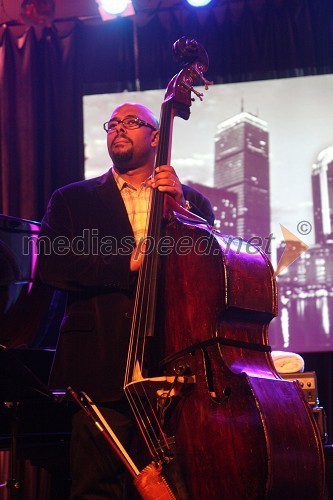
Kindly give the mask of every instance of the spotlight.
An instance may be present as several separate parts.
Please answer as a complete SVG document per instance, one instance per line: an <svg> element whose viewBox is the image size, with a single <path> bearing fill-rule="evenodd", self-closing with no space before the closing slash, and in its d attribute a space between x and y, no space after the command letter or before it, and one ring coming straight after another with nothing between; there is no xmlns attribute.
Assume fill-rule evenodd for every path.
<svg viewBox="0 0 333 500"><path fill-rule="evenodd" d="M101 16L103 20L113 18L114 16L125 15L131 15L131 13L126 12L132 9L132 2L127 0L96 0L96 2L99 6L99 11Z"/></svg>
<svg viewBox="0 0 333 500"><path fill-rule="evenodd" d="M191 6L198 7L202 7L207 5L213 0L187 0L187 1Z"/></svg>
<svg viewBox="0 0 333 500"><path fill-rule="evenodd" d="M107 13L115 15L118 15L125 11L126 8L128 3L127 0L101 0L101 6Z"/></svg>

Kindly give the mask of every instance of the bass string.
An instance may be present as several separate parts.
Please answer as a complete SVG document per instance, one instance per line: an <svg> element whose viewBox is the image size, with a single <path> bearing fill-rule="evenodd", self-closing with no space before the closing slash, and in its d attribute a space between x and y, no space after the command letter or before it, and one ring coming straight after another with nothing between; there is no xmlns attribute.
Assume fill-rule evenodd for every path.
<svg viewBox="0 0 333 500"><path fill-rule="evenodd" d="M147 315L150 299L150 284L147 278L151 273L151 265L148 273L148 266L150 261L145 254L145 256L139 270L137 288L135 299L131 329L129 343L129 347L127 359L124 385L128 384L133 378L133 374L137 361L140 337L144 336L144 340L147 326ZM148 234L151 216L154 204L154 196L151 195L149 204L148 213L146 224L146 234ZM147 307L144 309L146 295L148 295L148 300ZM141 355L140 366L142 369L143 358ZM149 288L147 293L147 282Z"/></svg>
<svg viewBox="0 0 333 500"><path fill-rule="evenodd" d="M139 364L140 374L142 373L143 360L144 356L146 335L148 319L146 312L150 309L151 293L151 280L147 278L151 275L154 264L153 260L150 256L144 255L143 264L140 268L137 285L138 289L135 300L132 325L129 344L129 352L127 360L124 386L125 392L133 413L149 449L152 454L160 458L160 440L155 430L152 420L135 387L137 399L133 396L126 386L129 384L133 377L137 364ZM158 429L161 436L165 436L163 432L148 395L143 384L140 384L142 393L149 406L150 413ZM156 218L156 205L158 201L155 196L151 196L150 224L152 219ZM143 347L140 354L141 360L138 359L140 333L143 339Z"/></svg>
<svg viewBox="0 0 333 500"><path fill-rule="evenodd" d="M131 393L127 386L137 376L142 377L146 339L149 328L153 328L155 308L156 302L156 288L155 283L151 278L157 271L157 242L160 236L164 197L163 193L156 190L152 190L147 220L148 229L146 233L152 238L153 252L144 255L143 262L139 270L137 289L135 300L129 346L129 351L127 360L124 387L125 393L142 434L150 451L160 457L161 447L161 440L155 431L154 426L140 397L135 386L136 399ZM170 132L172 127L173 115L170 111L170 106L167 102L162 104L160 122L160 133L159 146L157 151L155 168L168 162L171 145L167 138L170 138ZM141 390L148 404L149 409L165 447L169 448L166 438L143 383L140 383ZM139 344L142 339L142 346L141 353ZM133 383L130 388L133 389ZM139 401L138 405L135 400Z"/></svg>
<svg viewBox="0 0 333 500"><path fill-rule="evenodd" d="M165 448L169 448L169 446L164 433L161 428L159 421L153 408L152 408L150 399L146 393L145 389L142 383L138 382L144 395L143 399L139 392L135 386L127 387L125 389L125 393L142 435L147 445L150 452L154 459L163 462L165 458L162 442L164 443ZM148 408L147 408L143 401L148 402ZM154 422L158 430L158 432L155 431ZM132 390L136 394L132 395Z"/></svg>
<svg viewBox="0 0 333 500"><path fill-rule="evenodd" d="M139 343L141 338L143 342L143 347L139 362L142 367L147 334L153 333L148 331L148 327L151 326L150 321L155 309L155 295L156 289L151 287L155 286L154 278L150 279L157 270L157 246L155 243L159 240L160 230L161 213L163 206L163 193L153 189L151 194L147 220L148 228L147 232L153 245L152 251L149 250L144 256L142 264L139 270L137 289L135 300L129 346L129 352L127 360L126 369L125 382L130 382L138 357Z"/></svg>
<svg viewBox="0 0 333 500"><path fill-rule="evenodd" d="M129 400L133 412L143 434L147 436L146 441L153 443L157 443L152 445L157 456L161 457L161 442L163 442L165 447L169 449L169 446L159 420L152 405L151 399L147 393L144 383L139 380L135 384L131 384L131 389L134 385L134 390L136 393L136 398L131 394L131 390L127 388L126 395ZM138 384L140 387L140 393L144 395L144 399L148 405L148 412L146 405L144 405L136 387ZM141 301L140 313L136 313L142 315L142 310L144 301ZM155 431L155 426L159 430L157 435ZM143 361L142 357L140 365L142 368ZM137 355L138 348L136 346L135 353ZM142 356L144 355L144 347L142 351ZM136 338L135 342L137 345L138 339ZM142 338L146 339L146 335ZM140 375L142 371L140 368ZM148 292L148 298L150 295ZM133 361L131 363L133 366ZM153 421L152 423L151 417ZM162 454L163 456L163 449Z"/></svg>
<svg viewBox="0 0 333 500"><path fill-rule="evenodd" d="M152 427L148 430L146 423L147 419L144 418L146 411L144 412L140 411L137 405L134 397L131 393L128 387L125 387L124 390L132 412L134 416L141 433L150 453L154 457L158 457L158 451L156 448L153 437L152 438L153 431Z"/></svg>

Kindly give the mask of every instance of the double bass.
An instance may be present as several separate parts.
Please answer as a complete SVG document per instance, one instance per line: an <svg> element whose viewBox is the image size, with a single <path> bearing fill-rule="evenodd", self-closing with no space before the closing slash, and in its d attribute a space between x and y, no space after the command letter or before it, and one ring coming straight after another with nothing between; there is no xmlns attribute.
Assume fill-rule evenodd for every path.
<svg viewBox="0 0 333 500"><path fill-rule="evenodd" d="M153 190L147 240L154 248L146 252L139 274L124 390L154 462L173 492L168 498L202 500L217 498L229 500L258 499L324 499L324 460L320 433L298 382L283 380L276 371L271 357L268 336L269 323L277 314L277 287L271 263L262 249L251 246L245 241L220 234L199 217L181 207L169 196ZM192 86L200 79L207 87L209 83L203 76L208 67L208 58L204 49L195 41L183 37L174 44L174 52L184 67L169 83L161 109L160 132L156 166L170 164L173 118L189 119L193 93L201 99L202 95ZM162 252L161 242L169 242L168 252Z"/></svg>

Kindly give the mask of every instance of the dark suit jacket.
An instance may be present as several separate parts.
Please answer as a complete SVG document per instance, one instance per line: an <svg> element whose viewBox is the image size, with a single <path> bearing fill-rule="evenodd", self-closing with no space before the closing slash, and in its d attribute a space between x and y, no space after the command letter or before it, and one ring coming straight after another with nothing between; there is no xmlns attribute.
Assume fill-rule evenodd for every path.
<svg viewBox="0 0 333 500"><path fill-rule="evenodd" d="M42 223L39 241L39 273L42 281L54 287L68 292L67 308L61 326L58 343L50 379L51 389L66 389L69 384L76 390L84 390L96 401L108 401L118 399L122 396L122 392L135 290L135 279L129 270L131 253L134 247L133 233L121 195L110 170L101 177L68 185L54 192ZM184 196L192 206L190 210L203 217L212 224L214 219L209 201L196 191L183 185Z"/></svg>

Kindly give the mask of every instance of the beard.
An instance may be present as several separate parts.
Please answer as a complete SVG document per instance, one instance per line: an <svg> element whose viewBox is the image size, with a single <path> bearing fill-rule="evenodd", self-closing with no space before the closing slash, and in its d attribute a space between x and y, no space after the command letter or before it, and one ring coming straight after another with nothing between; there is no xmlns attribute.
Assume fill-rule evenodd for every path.
<svg viewBox="0 0 333 500"><path fill-rule="evenodd" d="M111 157L115 165L122 164L129 162L133 157L133 148L132 148L125 151L119 151L115 152L113 151Z"/></svg>
<svg viewBox="0 0 333 500"><path fill-rule="evenodd" d="M134 151L133 149L133 145L131 141L127 141L130 143L124 148L121 148L111 145L110 152L110 156L114 164L119 170L124 171L131 169L130 165L127 165L127 163L132 161ZM120 138L118 136L115 140Z"/></svg>

